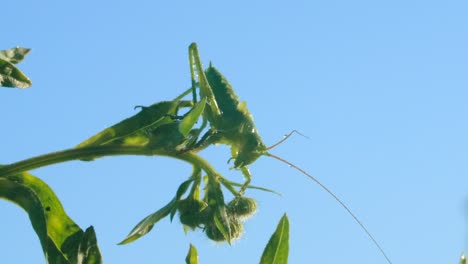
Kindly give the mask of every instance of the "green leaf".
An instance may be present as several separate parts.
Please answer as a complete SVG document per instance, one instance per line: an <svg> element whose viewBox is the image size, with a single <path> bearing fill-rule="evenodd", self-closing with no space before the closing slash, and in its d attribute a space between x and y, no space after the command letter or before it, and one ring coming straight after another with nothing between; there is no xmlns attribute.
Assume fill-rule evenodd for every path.
<svg viewBox="0 0 468 264"><path fill-rule="evenodd" d="M140 107L143 109L140 112L112 126L107 128L77 145L76 148L102 145L114 143L119 144L134 144L143 145L149 141L147 131L153 130L162 125L173 122L173 120L170 116L175 115L178 105L178 101L164 101L162 102L156 103L148 107Z"/></svg>
<svg viewBox="0 0 468 264"><path fill-rule="evenodd" d="M177 200L181 200L180 199L187 190L190 185L190 184L195 180L191 178L191 179L185 181L179 186L177 190L175 199ZM171 211L170 214L170 219L172 223L172 221L177 211L177 206L174 206Z"/></svg>
<svg viewBox="0 0 468 264"><path fill-rule="evenodd" d="M156 223L160 220L168 215L173 209L177 204L177 200L175 198L166 205L154 213L146 217L136 225L123 241L118 244L120 245L126 244L136 240L150 232L154 225Z"/></svg>
<svg viewBox="0 0 468 264"><path fill-rule="evenodd" d="M189 133L195 124L198 120L202 113L206 104L206 98L203 98L200 102L199 101L193 109L184 117L180 123L179 129L181 133L184 137L187 137Z"/></svg>
<svg viewBox="0 0 468 264"><path fill-rule="evenodd" d="M266 246L261 259L260 264L286 264L288 260L289 244L289 221L285 213L279 222L276 230L270 239Z"/></svg>
<svg viewBox="0 0 468 264"><path fill-rule="evenodd" d="M28 173L22 173L16 175L4 177L0 177L0 197L10 201L22 207L28 214L32 225L40 240L44 254L48 263L56 263L61 264L78 263L78 253L83 246L83 239L86 241L92 241L94 251L89 251L87 259L93 259L100 260L101 258L94 234L91 240L91 234L84 233L68 216L65 212L60 202L50 187L42 181ZM99 261L95 262L80 262L83 263L102 263Z"/></svg>
<svg viewBox="0 0 468 264"><path fill-rule="evenodd" d="M9 87L23 88L27 88L31 86L32 84L29 78L11 63L6 60L0 58L0 86Z"/></svg>
<svg viewBox="0 0 468 264"><path fill-rule="evenodd" d="M0 59L2 59L13 64L16 64L22 61L31 50L31 49L20 47L16 47L8 50L1 50L0 53Z"/></svg>
<svg viewBox="0 0 468 264"><path fill-rule="evenodd" d="M466 258L465 253L462 253L461 257L460 258L460 264L466 264Z"/></svg>
<svg viewBox="0 0 468 264"><path fill-rule="evenodd" d="M32 84L28 77L17 68L14 64L21 62L30 51L30 49L20 47L16 47L8 50L0 50L0 86L9 87L26 88L31 86Z"/></svg>
<svg viewBox="0 0 468 264"><path fill-rule="evenodd" d="M186 262L186 264L198 264L198 256L197 249L191 243L190 245L189 251L188 253L185 260Z"/></svg>
<svg viewBox="0 0 468 264"><path fill-rule="evenodd" d="M249 185L245 188L250 189L254 189L258 190L272 193L282 197L282 194L273 190L266 188L261 187L252 185ZM219 178L221 184L227 188L230 188L229 184L230 185L240 187L244 186L244 184L237 183L232 181L230 181L224 178Z"/></svg>
<svg viewBox="0 0 468 264"><path fill-rule="evenodd" d="M230 221L227 212L226 207L223 205L219 206L217 206L214 216L214 221L215 225L229 244L231 245L231 236Z"/></svg>
<svg viewBox="0 0 468 264"><path fill-rule="evenodd" d="M78 252L77 260L77 264L94 264L103 263L99 248L98 249L97 241L94 229L91 225L90 227L86 229L79 245Z"/></svg>
<svg viewBox="0 0 468 264"><path fill-rule="evenodd" d="M194 180L195 179L191 178L181 183L176 192L176 199L179 200L184 194L187 190L188 188Z"/></svg>

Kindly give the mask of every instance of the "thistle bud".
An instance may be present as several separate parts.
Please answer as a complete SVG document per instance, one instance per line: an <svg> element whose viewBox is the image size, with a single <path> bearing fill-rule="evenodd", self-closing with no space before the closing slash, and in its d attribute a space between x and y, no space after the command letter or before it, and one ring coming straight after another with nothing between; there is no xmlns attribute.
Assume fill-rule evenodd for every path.
<svg viewBox="0 0 468 264"><path fill-rule="evenodd" d="M253 198L239 196L230 201L227 206L229 211L236 217L240 219L244 220L252 216L256 211L257 207L256 202Z"/></svg>
<svg viewBox="0 0 468 264"><path fill-rule="evenodd" d="M221 242L226 241L226 239L223 235L222 233L215 224L216 223L211 223L206 226L205 232L208 238L212 240L217 242ZM239 238L242 234L243 230L243 225L239 220L235 218L231 218L229 222L229 226L230 236L231 239L235 239Z"/></svg>
<svg viewBox="0 0 468 264"><path fill-rule="evenodd" d="M179 217L181 223L193 229L199 227L207 222L209 218L208 215L208 209L206 203L202 201L196 200L191 198L187 198L187 199L179 201L178 208L180 214Z"/></svg>

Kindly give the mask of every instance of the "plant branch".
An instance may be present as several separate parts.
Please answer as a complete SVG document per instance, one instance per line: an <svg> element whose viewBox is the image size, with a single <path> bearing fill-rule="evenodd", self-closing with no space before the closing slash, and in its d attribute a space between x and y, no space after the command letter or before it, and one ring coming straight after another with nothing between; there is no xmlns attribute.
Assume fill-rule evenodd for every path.
<svg viewBox="0 0 468 264"><path fill-rule="evenodd" d="M54 152L30 158L4 166L0 168L0 177L4 177L50 165L75 160L90 160L106 156L129 155L156 155L171 156L169 153L162 150L151 150L142 146L120 146L116 145L112 146L107 146L98 146L68 149L61 151Z"/></svg>
<svg viewBox="0 0 468 264"><path fill-rule="evenodd" d="M129 145L125 146L119 145L106 145L102 146L97 146L78 148L68 149L37 156L7 165L0 167L0 177L7 177L19 173L51 165L74 160L90 160L107 156L128 155L136 155L153 156L153 155L170 157L185 161L194 165L204 170L210 177L216 176L221 176L206 160L194 153L190 152L180 153L181 152L168 151L164 149L152 149L145 146L133 146Z"/></svg>

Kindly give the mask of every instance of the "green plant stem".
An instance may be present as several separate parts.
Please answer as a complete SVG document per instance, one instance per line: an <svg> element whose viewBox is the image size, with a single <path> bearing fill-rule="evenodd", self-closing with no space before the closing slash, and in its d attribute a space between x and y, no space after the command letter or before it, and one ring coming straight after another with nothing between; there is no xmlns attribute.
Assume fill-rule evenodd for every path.
<svg viewBox="0 0 468 264"><path fill-rule="evenodd" d="M3 177L38 168L68 161L84 159L93 159L106 156L125 155L151 155L153 154L147 150L149 149L139 146L95 146L91 147L87 147L70 149L59 151L37 156L4 166L0 168L0 177Z"/></svg>
<svg viewBox="0 0 468 264"><path fill-rule="evenodd" d="M0 167L0 177L5 177L26 171L36 169L42 167L64 162L75 160L94 159L107 156L128 155L139 155L152 156L154 155L170 157L185 161L194 165L204 170L210 177L214 177L216 175L220 175L207 161L194 153L188 152L183 153L164 150L165 149L151 149L144 146L121 146L117 145L113 146L107 146L98 146L68 149L61 151L54 152L34 157Z"/></svg>
<svg viewBox="0 0 468 264"><path fill-rule="evenodd" d="M181 160L185 161L194 165L195 166L200 168L207 173L210 178L210 179L214 179L216 177L222 177L220 173L219 173L212 167L210 163L198 155L194 153L190 152L186 152L175 156L170 156L172 157Z"/></svg>

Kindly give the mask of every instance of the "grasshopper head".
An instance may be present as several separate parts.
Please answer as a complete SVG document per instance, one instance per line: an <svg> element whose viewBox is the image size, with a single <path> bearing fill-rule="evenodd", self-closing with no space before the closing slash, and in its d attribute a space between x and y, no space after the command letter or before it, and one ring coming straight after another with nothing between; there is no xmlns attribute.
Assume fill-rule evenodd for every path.
<svg viewBox="0 0 468 264"><path fill-rule="evenodd" d="M239 140L237 148L237 156L235 157L234 166L236 168L238 168L249 165L256 161L259 157L265 154L266 148L260 137L257 133L247 133L242 136Z"/></svg>

